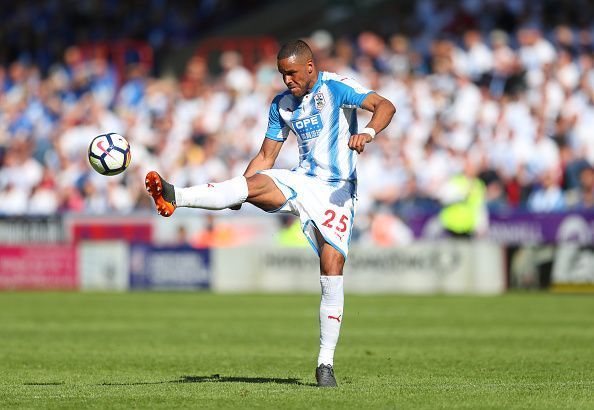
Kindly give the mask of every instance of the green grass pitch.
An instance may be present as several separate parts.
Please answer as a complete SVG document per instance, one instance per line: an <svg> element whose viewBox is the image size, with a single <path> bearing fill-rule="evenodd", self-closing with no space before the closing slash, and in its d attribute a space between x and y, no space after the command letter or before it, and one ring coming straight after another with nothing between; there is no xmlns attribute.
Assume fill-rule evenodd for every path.
<svg viewBox="0 0 594 410"><path fill-rule="evenodd" d="M319 389L313 386L318 344L318 295L216 295L208 293L18 293L0 293L0 407L85 408L340 408L594 408L594 297L542 294L512 294L495 297L461 297L363 296L347 295L345 319L335 361L339 389Z"/></svg>

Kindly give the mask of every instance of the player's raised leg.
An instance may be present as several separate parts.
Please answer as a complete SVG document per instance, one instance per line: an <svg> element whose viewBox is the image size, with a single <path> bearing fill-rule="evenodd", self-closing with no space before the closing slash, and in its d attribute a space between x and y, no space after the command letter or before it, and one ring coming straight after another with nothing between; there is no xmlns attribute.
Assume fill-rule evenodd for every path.
<svg viewBox="0 0 594 410"><path fill-rule="evenodd" d="M322 239L318 232L318 243L323 243L320 255L320 280L322 293L320 307L320 350L318 358L318 366L316 370L316 379L319 387L337 387L333 366L334 353L338 340L343 317L344 300L343 279L342 273L345 260L342 254Z"/></svg>
<svg viewBox="0 0 594 410"><path fill-rule="evenodd" d="M265 175L257 174L247 178L240 176L218 183L210 183L184 188L175 187L162 178L156 171L151 171L146 175L145 182L146 188L154 201L159 214L166 217L171 216L177 207L187 207L214 210L219 210L238 206L247 201L264 210L272 210L281 206L286 200L284 195L278 188L271 178Z"/></svg>
<svg viewBox="0 0 594 410"><path fill-rule="evenodd" d="M174 187L166 181L156 171L151 171L146 175L145 184L147 190L155 202L159 214L167 217L171 215L177 207L188 207L212 210L219 210L229 208L238 209L242 203L247 201L264 210L273 210L281 206L286 200L284 195L269 176L256 173L257 171L272 168L279 153L283 142L265 138L260 151L250 162L243 176L239 176L219 183L210 183L184 188Z"/></svg>

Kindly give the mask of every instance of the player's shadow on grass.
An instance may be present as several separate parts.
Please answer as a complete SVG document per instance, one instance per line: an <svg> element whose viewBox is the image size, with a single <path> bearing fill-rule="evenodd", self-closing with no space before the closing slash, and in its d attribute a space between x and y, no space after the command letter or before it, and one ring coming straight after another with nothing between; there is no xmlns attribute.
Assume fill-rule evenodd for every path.
<svg viewBox="0 0 594 410"><path fill-rule="evenodd" d="M270 383L306 386L317 386L312 383L304 383L299 380L301 379L291 378L271 378L222 376L216 374L209 376L182 376L178 380L147 382L112 383L108 382L103 383L100 385L109 386L122 386L159 384L178 383L202 383L225 382L254 383L257 384Z"/></svg>
<svg viewBox="0 0 594 410"><path fill-rule="evenodd" d="M308 386L315 386L314 384L304 383L295 378L273 378L251 377L243 377L221 376L216 374L211 376L184 376L180 378L181 379L174 382L179 383L193 383L216 382L232 382L255 383L265 383L290 384Z"/></svg>

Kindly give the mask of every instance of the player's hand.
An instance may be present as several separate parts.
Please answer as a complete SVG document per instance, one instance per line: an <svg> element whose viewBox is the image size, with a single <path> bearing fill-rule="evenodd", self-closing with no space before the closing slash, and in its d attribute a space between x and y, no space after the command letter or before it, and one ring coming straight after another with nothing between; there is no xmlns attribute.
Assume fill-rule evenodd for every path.
<svg viewBox="0 0 594 410"><path fill-rule="evenodd" d="M241 209L242 205L243 204L238 204L238 205L230 207L229 208L229 209L234 210L236 211Z"/></svg>
<svg viewBox="0 0 594 410"><path fill-rule="evenodd" d="M371 135L364 133L366 134L355 134L351 136L348 145L351 150L355 150L359 154L363 152L365 147L365 144L371 142L372 138Z"/></svg>

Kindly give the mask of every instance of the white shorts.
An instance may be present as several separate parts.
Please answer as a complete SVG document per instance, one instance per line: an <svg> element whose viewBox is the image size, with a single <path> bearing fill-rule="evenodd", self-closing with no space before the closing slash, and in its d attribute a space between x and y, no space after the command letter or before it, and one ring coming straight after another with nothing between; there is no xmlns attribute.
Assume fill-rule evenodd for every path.
<svg viewBox="0 0 594 410"><path fill-rule="evenodd" d="M268 212L290 213L300 218L302 230L316 252L320 255L321 246L315 233L316 227L326 242L339 251L346 260L348 253L356 207L356 197L354 183L342 182L335 187L316 178L301 174L285 169L270 169L258 172L270 177L285 196L286 201L280 208Z"/></svg>

